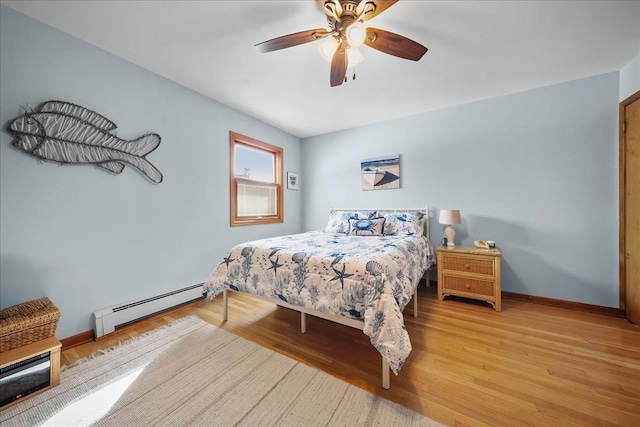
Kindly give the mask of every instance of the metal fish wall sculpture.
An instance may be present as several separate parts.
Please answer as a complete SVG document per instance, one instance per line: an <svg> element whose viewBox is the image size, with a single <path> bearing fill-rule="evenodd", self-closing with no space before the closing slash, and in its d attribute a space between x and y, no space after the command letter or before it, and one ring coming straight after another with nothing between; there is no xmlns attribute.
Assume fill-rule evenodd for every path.
<svg viewBox="0 0 640 427"><path fill-rule="evenodd" d="M29 111L13 120L7 130L16 138L13 142L15 147L42 160L49 160L64 164L91 164L117 174L121 173L126 164L136 168L155 183L160 183L163 178L162 173L144 157L155 150L161 142L160 136L154 133L146 134L137 139L129 141L121 139L110 133L118 127L104 116L78 105L62 101L48 101L37 107L35 111Z"/></svg>

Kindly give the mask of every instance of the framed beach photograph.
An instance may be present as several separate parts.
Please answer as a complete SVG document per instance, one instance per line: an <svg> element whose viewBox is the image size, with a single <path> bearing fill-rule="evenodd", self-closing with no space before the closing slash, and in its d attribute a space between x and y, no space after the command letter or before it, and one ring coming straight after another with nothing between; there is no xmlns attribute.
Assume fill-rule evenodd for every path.
<svg viewBox="0 0 640 427"><path fill-rule="evenodd" d="M400 188L400 155L391 155L382 157L363 160L361 162L361 174L362 190L396 189Z"/></svg>
<svg viewBox="0 0 640 427"><path fill-rule="evenodd" d="M287 172L287 189L294 190L298 190L299 186L298 175L298 173L291 172Z"/></svg>

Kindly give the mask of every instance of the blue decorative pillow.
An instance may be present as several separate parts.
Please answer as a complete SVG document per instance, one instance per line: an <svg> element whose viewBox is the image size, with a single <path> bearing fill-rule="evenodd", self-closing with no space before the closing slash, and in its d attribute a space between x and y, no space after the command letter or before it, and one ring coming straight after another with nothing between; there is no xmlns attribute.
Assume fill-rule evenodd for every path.
<svg viewBox="0 0 640 427"><path fill-rule="evenodd" d="M324 232L329 233L338 233L347 234L350 230L350 226L349 219L369 219L377 217L376 211L365 210L363 211L355 211L333 210L330 213L330 217L326 227L325 226Z"/></svg>
<svg viewBox="0 0 640 427"><path fill-rule="evenodd" d="M349 221L350 227L348 235L365 236L383 236L383 229L385 221L384 216L379 218L367 219L350 219Z"/></svg>
<svg viewBox="0 0 640 427"><path fill-rule="evenodd" d="M423 235L426 216L424 213L417 211L412 211L410 212L398 212L387 214L384 216L386 220L384 228L384 235Z"/></svg>

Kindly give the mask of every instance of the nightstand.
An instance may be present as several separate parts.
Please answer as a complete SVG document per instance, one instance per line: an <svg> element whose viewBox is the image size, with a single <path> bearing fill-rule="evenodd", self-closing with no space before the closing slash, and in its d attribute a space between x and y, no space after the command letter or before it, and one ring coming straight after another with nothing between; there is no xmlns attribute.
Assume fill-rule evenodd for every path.
<svg viewBox="0 0 640 427"><path fill-rule="evenodd" d="M496 311L501 311L501 252L497 249L484 249L473 246L456 246L450 249L441 245L437 249L438 287L438 299L443 300L445 296L453 295L473 299L485 301L491 304Z"/></svg>

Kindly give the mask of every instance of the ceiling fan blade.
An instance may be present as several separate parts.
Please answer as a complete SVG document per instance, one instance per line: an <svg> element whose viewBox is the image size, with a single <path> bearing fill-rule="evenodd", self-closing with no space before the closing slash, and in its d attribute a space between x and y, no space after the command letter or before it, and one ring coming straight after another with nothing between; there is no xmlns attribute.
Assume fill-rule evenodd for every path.
<svg viewBox="0 0 640 427"><path fill-rule="evenodd" d="M356 9L356 13L362 20L366 21L371 19L378 15L399 1L397 0L362 0L358 5Z"/></svg>
<svg viewBox="0 0 640 427"><path fill-rule="evenodd" d="M377 50L400 58L417 61L429 50L426 47L412 40L397 34L383 30L369 27L367 30L367 35L364 44Z"/></svg>
<svg viewBox="0 0 640 427"><path fill-rule="evenodd" d="M302 44L318 40L328 36L331 32L323 28L319 28L295 33L276 38L260 43L254 46L262 53L264 53L291 47Z"/></svg>
<svg viewBox="0 0 640 427"><path fill-rule="evenodd" d="M339 45L334 54L332 60L331 64L330 83L331 87L339 86L343 83L346 73L348 63L346 51L346 42L342 41Z"/></svg>

